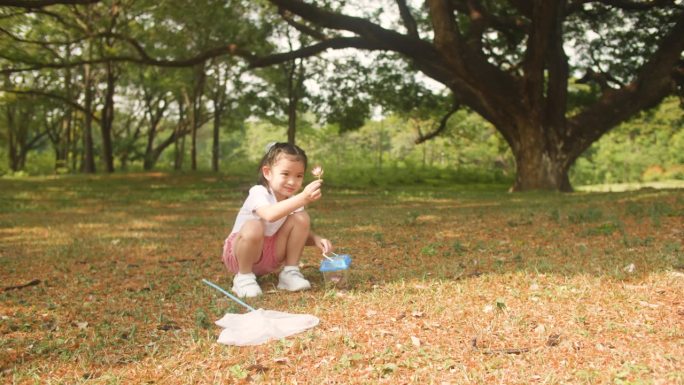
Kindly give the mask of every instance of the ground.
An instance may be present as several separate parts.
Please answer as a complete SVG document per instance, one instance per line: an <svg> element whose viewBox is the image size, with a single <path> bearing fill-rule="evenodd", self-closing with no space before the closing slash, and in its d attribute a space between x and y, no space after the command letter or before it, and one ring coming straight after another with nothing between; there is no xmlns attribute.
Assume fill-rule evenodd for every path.
<svg viewBox="0 0 684 385"><path fill-rule="evenodd" d="M0 379L7 384L129 384L271 383L438 384L684 384L684 189L645 189L633 192L552 194L533 193L509 194L504 186L377 187L352 191L327 180L323 199L308 208L317 232L333 240L339 252L353 255L350 290L327 289L317 268L322 256L312 248L305 251L303 269L314 289L297 294L275 290L276 276L259 279L266 295L248 302L255 307L317 316L321 323L310 331L255 347L226 346L215 343L220 329L212 323L227 312L245 312L243 308L202 282L203 277L229 289L232 280L220 262L220 249L250 184L227 176L198 175L132 174L119 176L0 179Z"/></svg>

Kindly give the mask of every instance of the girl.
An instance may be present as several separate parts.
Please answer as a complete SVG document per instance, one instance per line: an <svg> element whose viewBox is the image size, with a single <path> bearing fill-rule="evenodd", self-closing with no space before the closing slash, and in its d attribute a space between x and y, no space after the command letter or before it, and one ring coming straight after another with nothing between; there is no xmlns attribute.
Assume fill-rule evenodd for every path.
<svg viewBox="0 0 684 385"><path fill-rule="evenodd" d="M262 275L276 271L280 266L285 265L279 275L278 289L293 291L305 290L311 287L310 282L304 278L298 266L304 245L315 245L325 253L331 252L333 247L331 242L313 233L310 229L310 219L303 206L321 199L321 188L322 180L316 180L307 185L302 192L297 193L302 186L307 165L307 157L304 151L296 145L285 143L273 143L268 146L259 168L259 184L254 186L249 190L249 194L238 214L231 233L224 243L223 260L229 271L235 273L232 289L239 297L253 297L263 294L256 280L256 275Z"/></svg>

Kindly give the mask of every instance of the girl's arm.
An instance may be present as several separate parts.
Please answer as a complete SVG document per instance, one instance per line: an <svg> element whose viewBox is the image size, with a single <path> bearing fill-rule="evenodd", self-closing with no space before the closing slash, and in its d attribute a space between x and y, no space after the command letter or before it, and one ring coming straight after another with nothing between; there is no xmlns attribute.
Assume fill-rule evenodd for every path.
<svg viewBox="0 0 684 385"><path fill-rule="evenodd" d="M258 216L268 222L274 222L288 215L301 207L320 199L321 195L321 191L320 189L322 182L321 180L315 180L305 187L303 191L295 195L288 199L285 199L274 204L260 207L254 211Z"/></svg>
<svg viewBox="0 0 684 385"><path fill-rule="evenodd" d="M312 231L310 231L305 245L310 246L316 246L321 249L321 251L325 254L332 252L334 249L331 241L327 239L321 237L316 234Z"/></svg>

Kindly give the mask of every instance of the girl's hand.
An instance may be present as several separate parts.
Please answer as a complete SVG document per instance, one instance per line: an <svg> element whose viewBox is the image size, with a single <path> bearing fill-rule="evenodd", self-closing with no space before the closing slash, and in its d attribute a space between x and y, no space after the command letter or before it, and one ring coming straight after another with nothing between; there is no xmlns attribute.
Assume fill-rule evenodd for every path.
<svg viewBox="0 0 684 385"><path fill-rule="evenodd" d="M321 249L324 254L331 253L334 249L331 241L327 239L316 236L314 239L315 245Z"/></svg>
<svg viewBox="0 0 684 385"><path fill-rule="evenodd" d="M313 202L321 198L322 194L321 190L321 186L323 182L322 180L315 180L307 185L300 194L303 196L307 203Z"/></svg>

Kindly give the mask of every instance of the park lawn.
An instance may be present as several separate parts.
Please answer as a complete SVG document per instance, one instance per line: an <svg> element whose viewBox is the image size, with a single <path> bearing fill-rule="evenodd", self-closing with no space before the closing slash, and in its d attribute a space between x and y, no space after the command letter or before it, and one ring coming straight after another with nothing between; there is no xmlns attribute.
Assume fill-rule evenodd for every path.
<svg viewBox="0 0 684 385"><path fill-rule="evenodd" d="M317 269L321 256L308 247L303 258L303 272L312 280L313 290L301 293L275 291L276 276L261 278L265 296L247 301L254 307L315 315L321 319L320 325L304 333L255 347L230 347L215 343L220 329L212 323L228 312L245 310L200 281L205 278L229 289L232 281L220 262L221 246L249 185L242 179L208 175L131 174L112 176L0 179L0 381L9 384L168 384L231 383L344 384L405 383L428 384L492 383L511 384L684 384L684 190L645 190L618 193L508 194L503 186L413 186L347 190L327 180L323 200L309 207L316 231L334 241L339 251L353 255L351 291L327 290Z"/></svg>

